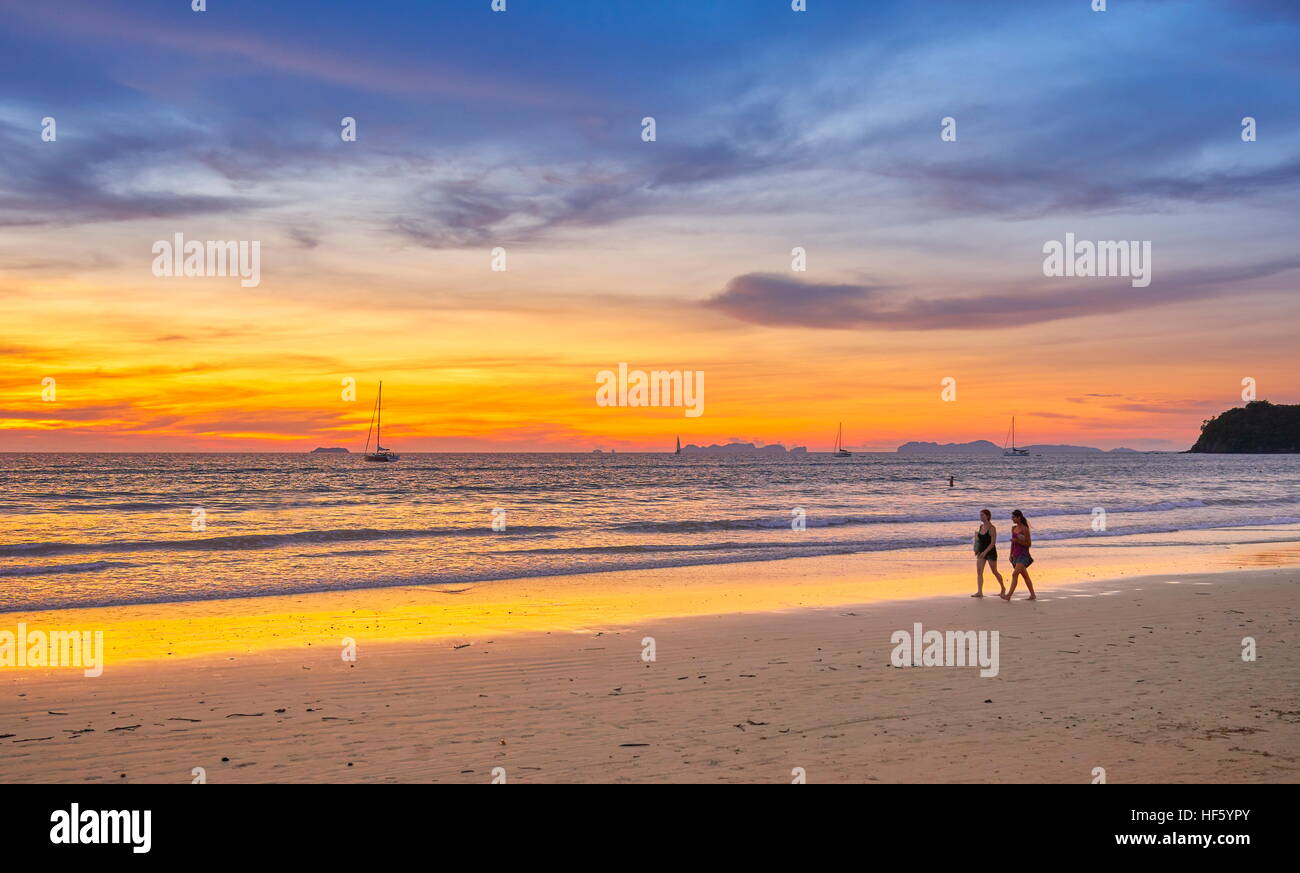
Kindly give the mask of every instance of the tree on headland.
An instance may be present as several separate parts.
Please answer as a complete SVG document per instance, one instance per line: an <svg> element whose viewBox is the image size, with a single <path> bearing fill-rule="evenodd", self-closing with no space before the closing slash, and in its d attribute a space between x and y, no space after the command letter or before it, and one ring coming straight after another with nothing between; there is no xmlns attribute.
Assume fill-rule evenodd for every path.
<svg viewBox="0 0 1300 873"><path fill-rule="evenodd" d="M1195 453L1300 453L1300 405L1277 405L1262 399L1247 403L1245 407L1233 408L1203 422L1200 437L1189 451Z"/></svg>

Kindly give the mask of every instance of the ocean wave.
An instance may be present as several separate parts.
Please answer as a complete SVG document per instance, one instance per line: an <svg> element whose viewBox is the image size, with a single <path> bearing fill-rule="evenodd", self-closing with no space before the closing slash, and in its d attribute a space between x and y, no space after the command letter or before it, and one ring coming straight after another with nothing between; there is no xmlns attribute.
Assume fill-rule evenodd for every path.
<svg viewBox="0 0 1300 873"><path fill-rule="evenodd" d="M99 572L115 569L128 569L142 566L138 563L106 561L95 561L91 562L42 565L23 565L0 568L0 579L11 577L25 577L89 573Z"/></svg>
<svg viewBox="0 0 1300 873"><path fill-rule="evenodd" d="M1033 507L1023 510L1029 518L1076 516L1091 517L1094 507L1104 508L1108 516L1135 513L1162 512L1201 508L1300 505L1300 498L1285 497L1258 500L1237 498L1211 498L1168 500L1151 503L1113 506L1100 500L1091 506L1069 506ZM690 519L670 521L636 521L607 526L607 530L635 533L702 533L736 530L768 530L788 528L792 522L789 514L781 516L711 519ZM806 527L813 528L889 524L893 525L966 521L977 522L980 505L977 509L920 514L875 514L819 515L809 511L805 519ZM1009 510L994 511L995 520L1009 515Z"/></svg>
<svg viewBox="0 0 1300 873"><path fill-rule="evenodd" d="M406 586L436 586L618 571L761 562L794 558L845 555L912 548L957 549L970 546L965 538L919 538L885 544L875 540L747 543L737 542L679 546L634 547L630 549L598 547L560 548L548 551L571 560L527 562L513 565L497 565L481 570L450 569L446 571L382 575L364 578L330 579L278 575L239 589L212 588L164 591L156 588L89 596L72 592L44 593L36 600L0 607L0 612L194 601ZM1128 545L1149 548L1204 545L1198 542L1131 540L1133 534L1179 532L1153 525L1105 532L1060 531L1036 533L1035 540L1099 540L1108 546ZM1288 517L1244 521L1231 526L1274 524L1300 524L1300 518ZM1298 542L1296 534L1277 538L1245 541L1255 543ZM621 560L580 560L585 550L597 559L602 554L621 554ZM520 550L544 558L543 550ZM505 557L513 553L499 552L494 557ZM646 553L639 560L634 551Z"/></svg>
<svg viewBox="0 0 1300 873"><path fill-rule="evenodd" d="M485 527L465 528L393 529L343 529L308 531L280 534L251 534L166 540L92 542L43 542L0 545L0 556L52 556L87 553L127 553L157 551L192 552L199 551L243 551L269 549L298 544L374 541L378 540L427 538L453 536L473 537L484 536L500 537L557 533L567 528L535 525L531 526L511 526L506 531L496 532Z"/></svg>
<svg viewBox="0 0 1300 873"><path fill-rule="evenodd" d="M590 546L567 546L512 549L509 554L528 554L551 555L662 553L702 553L722 551L758 551L766 549L790 549L840 550L854 553L937 547L947 548L968 543L969 537L930 536L926 537L902 537L892 540L870 539L863 540L825 539L793 543L789 539L778 541L768 540L728 541L704 543L630 544ZM1069 530L1034 531L1034 541L1086 540L1149 534L1174 533L1196 530L1211 530L1262 525L1300 524L1300 517L1273 516L1266 518L1243 519L1228 522L1182 525L1144 525L1110 526L1104 531L1093 531L1090 526Z"/></svg>

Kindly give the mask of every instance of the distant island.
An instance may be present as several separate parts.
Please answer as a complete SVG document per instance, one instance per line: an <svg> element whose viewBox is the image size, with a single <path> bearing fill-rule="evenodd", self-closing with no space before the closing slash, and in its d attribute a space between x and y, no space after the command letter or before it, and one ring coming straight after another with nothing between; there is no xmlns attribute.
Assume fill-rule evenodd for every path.
<svg viewBox="0 0 1300 873"><path fill-rule="evenodd" d="M1279 405L1262 400L1248 402L1244 408L1239 407L1228 410L1216 417L1203 422L1199 439L1188 451L1194 453L1240 453L1245 454L1300 453L1300 405Z"/></svg>
<svg viewBox="0 0 1300 873"><path fill-rule="evenodd" d="M777 444L771 444L760 447L752 443L732 443L724 445L715 444L703 447L692 444L681 447L682 454L747 454L751 453L768 454L786 454L787 450L784 446ZM788 454L802 454L807 452L806 447L799 446L789 450Z"/></svg>
<svg viewBox="0 0 1300 873"><path fill-rule="evenodd" d="M309 452L314 454L319 453L341 453L345 454L349 453L349 449L342 447L318 447Z"/></svg>
<svg viewBox="0 0 1300 873"><path fill-rule="evenodd" d="M1004 449L987 440L978 440L964 443L908 442L898 447L895 452L906 454L965 454L980 453L1001 454ZM1120 453L1135 452L1138 450L1122 447L1109 450L1104 450L1094 447L1046 444L1024 446L1020 447L1032 454Z"/></svg>

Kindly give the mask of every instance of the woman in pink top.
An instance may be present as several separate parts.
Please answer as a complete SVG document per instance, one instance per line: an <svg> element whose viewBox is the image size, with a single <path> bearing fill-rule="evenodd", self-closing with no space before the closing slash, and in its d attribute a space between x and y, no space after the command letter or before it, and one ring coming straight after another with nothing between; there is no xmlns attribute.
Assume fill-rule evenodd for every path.
<svg viewBox="0 0 1300 873"><path fill-rule="evenodd" d="M1032 541L1028 521L1020 510L1014 510L1012 514L1011 545L1010 561L1013 568L1010 590L1000 596L1009 601L1014 593L1019 577L1023 577L1029 593L1028 599L1035 600L1036 596L1027 568L1034 561L1029 551Z"/></svg>

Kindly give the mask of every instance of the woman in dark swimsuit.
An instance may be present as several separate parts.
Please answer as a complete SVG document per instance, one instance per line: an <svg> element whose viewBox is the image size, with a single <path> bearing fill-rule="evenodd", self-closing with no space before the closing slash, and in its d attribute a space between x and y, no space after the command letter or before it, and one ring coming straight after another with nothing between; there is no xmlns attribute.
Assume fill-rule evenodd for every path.
<svg viewBox="0 0 1300 873"><path fill-rule="evenodd" d="M1029 551L1032 541L1028 521L1019 509L1012 512L1013 527L1011 533L1011 555L1010 560L1013 567L1013 573L1010 591L1000 596L1009 601L1014 593L1019 576L1023 578L1029 591L1029 600L1036 600L1036 595L1027 568L1034 561Z"/></svg>
<svg viewBox="0 0 1300 873"><path fill-rule="evenodd" d="M984 569L986 562L997 579L1002 593L998 596L1004 596L1006 589L1002 577L997 568L996 533L996 528L991 522L991 512L987 509L980 511L981 523L974 538L977 572L977 592L971 597L983 597Z"/></svg>

